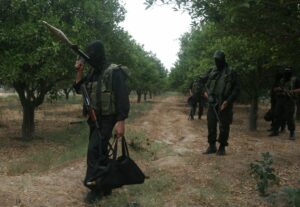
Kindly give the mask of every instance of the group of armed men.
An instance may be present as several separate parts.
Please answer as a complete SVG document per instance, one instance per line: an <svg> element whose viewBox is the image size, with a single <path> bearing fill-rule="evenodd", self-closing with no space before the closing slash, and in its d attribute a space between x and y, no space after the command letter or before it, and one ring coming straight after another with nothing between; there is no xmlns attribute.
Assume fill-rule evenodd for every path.
<svg viewBox="0 0 300 207"><path fill-rule="evenodd" d="M94 41L86 47L85 51L90 58L89 63L95 71L89 76L84 76L83 74L85 63L81 58L77 59L75 64L76 72L76 77L74 85L75 90L79 93L82 84L85 84L89 90L91 100L99 126L97 127L89 115L88 123L90 130L87 157L87 164L86 175L84 181L84 185L90 189L85 199L86 203L92 203L102 198L102 197L111 195L112 189L108 188L99 190L98 186L91 185L96 178L100 176L102 167L107 165L109 158L109 153L108 148L113 129L117 138L123 137L125 132L125 121L128 117L130 105L126 81L128 78L127 68L120 65L113 64L109 64L106 58L104 47L100 41ZM228 146L228 139L231 125L233 118L233 105L239 95L240 88L238 82L238 77L235 71L230 68L226 62L223 50L214 52L215 68L210 70L204 75L198 78L191 86L191 96L189 99L189 103L192 108L189 118L193 119L196 111L197 101L199 105L199 120L201 118L206 100L208 101L207 121L208 131L208 141L209 145L204 154L210 154L225 155L225 147ZM294 119L295 107L295 94L300 93L300 81L292 73L291 68L286 68L281 76L278 76L272 90L271 103L272 121L271 136L275 136L279 134L279 128L285 123L287 123L291 139L295 139L295 123ZM101 140L93 135L98 128L102 136ZM217 125L219 128L219 135L217 140ZM219 147L215 146L217 141L220 142Z"/></svg>
<svg viewBox="0 0 300 207"><path fill-rule="evenodd" d="M225 59L225 55L223 51L216 51L214 54L214 58L216 67L210 70L205 74L194 79L189 88L190 95L188 99L188 104L191 109L189 115L189 120L193 120L198 107L198 119L201 119L206 102L208 102L207 118L208 136L208 141L209 145L207 149L203 154L211 154L215 153L222 156L226 154L225 147L228 146L228 141L230 128L233 118L233 106L239 95L240 91L238 74L228 66L228 65ZM271 121L270 136L279 136L279 128L283 132L286 124L288 126L289 134L289 139L295 140L295 118L297 94L300 93L300 80L294 75L291 67L284 67L284 71L276 75L274 83L271 89L271 108L268 113L269 121ZM217 127L219 122L219 135L217 140ZM216 142L220 143L217 149Z"/></svg>

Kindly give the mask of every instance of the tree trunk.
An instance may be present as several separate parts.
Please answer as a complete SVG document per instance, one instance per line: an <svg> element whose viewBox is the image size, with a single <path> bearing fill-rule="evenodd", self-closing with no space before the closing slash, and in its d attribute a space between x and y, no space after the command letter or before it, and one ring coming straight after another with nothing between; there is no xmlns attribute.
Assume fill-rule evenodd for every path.
<svg viewBox="0 0 300 207"><path fill-rule="evenodd" d="M255 131L257 129L257 125L258 109L258 96L253 96L251 99L251 103L249 113L249 130L251 131Z"/></svg>
<svg viewBox="0 0 300 207"><path fill-rule="evenodd" d="M144 92L144 101L147 101L147 92Z"/></svg>
<svg viewBox="0 0 300 207"><path fill-rule="evenodd" d="M137 103L140 103L141 101L142 92L138 90L137 93Z"/></svg>
<svg viewBox="0 0 300 207"><path fill-rule="evenodd" d="M28 141L28 140L32 140L34 137L35 130L34 117L35 107L32 105L27 104L23 106L23 115L22 132L22 136L23 140Z"/></svg>
<svg viewBox="0 0 300 207"><path fill-rule="evenodd" d="M149 98L152 99L153 98L152 93L150 90L149 94Z"/></svg>
<svg viewBox="0 0 300 207"><path fill-rule="evenodd" d="M24 141L28 141L34 138L35 134L35 127L34 118L35 108L42 104L47 93L51 88L54 85L47 85L47 81L42 81L44 82L40 82L38 92L34 89L30 89L30 87L26 84L22 82L16 82L14 83L14 87L18 94L23 110L22 131L22 138Z"/></svg>

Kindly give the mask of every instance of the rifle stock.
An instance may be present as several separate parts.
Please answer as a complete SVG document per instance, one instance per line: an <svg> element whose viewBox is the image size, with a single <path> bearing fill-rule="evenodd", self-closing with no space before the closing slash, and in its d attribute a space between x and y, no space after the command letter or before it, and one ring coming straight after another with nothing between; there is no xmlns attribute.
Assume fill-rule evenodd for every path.
<svg viewBox="0 0 300 207"><path fill-rule="evenodd" d="M83 84L85 83L81 84L81 90L84 101L85 106L87 107L90 119L95 123L97 129L99 129L99 125L97 119L95 111L92 106L91 103L89 95L85 84Z"/></svg>

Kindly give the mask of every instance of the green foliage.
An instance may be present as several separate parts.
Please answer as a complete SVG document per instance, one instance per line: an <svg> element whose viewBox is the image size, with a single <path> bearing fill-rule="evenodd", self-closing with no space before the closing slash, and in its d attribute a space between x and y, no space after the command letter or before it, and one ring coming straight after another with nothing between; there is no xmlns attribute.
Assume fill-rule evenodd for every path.
<svg viewBox="0 0 300 207"><path fill-rule="evenodd" d="M299 1L286 0L286 1L277 0L273 1L265 0L246 0L236 1L226 0L222 1L190 0L145 0L145 3L150 7L156 3L171 4L178 10L183 10L189 12L193 20L193 29L182 37L181 42L181 50L179 53L179 59L170 73L170 87L179 91L186 92L192 79L202 74L214 66L212 59L213 50L219 49L224 50L230 66L237 70L240 77L244 102L251 103L251 108L257 108L259 97L268 95L268 89L270 89L274 80L274 74L286 64L298 69L300 51L296 48L300 48L300 24L299 11L300 13ZM255 131L257 111L251 111L250 129Z"/></svg>
<svg viewBox="0 0 300 207"><path fill-rule="evenodd" d="M8 165L8 175L19 175L25 173L38 173L46 171L54 167L58 166L67 161L74 160L83 157L86 153L87 140L88 132L88 128L84 125L75 126L67 127L66 129L54 132L43 133L43 136L45 136L45 143L49 145L46 149L39 151L34 151L27 156L22 159L13 162ZM53 148L53 144L57 146Z"/></svg>
<svg viewBox="0 0 300 207"><path fill-rule="evenodd" d="M75 58L70 49L53 38L42 23L43 20L52 24L64 31L72 42L82 48L93 40L98 39L102 41L106 49L109 62L112 62L125 65L129 67L131 72L130 85L130 90L143 90L143 92L150 91L154 92L163 90L167 74L164 67L155 55L147 52L132 39L130 35L117 25L125 19L125 10L118 0L97 0L75 1L70 0L58 1L50 0L46 2L35 0L22 1L10 0L0 1L0 51L1 55L0 76L1 83L15 88L19 96L24 111L26 111L22 126L23 138L30 139L34 137L34 112L35 108L42 104L47 93L49 93L51 98L57 98L58 91L62 89L67 92L73 82L75 71L72 69L74 64Z"/></svg>
<svg viewBox="0 0 300 207"><path fill-rule="evenodd" d="M300 206L300 188L299 188L288 186L289 187L284 187L279 191L274 193L269 196L268 200L272 205L273 206L281 206L296 207Z"/></svg>
<svg viewBox="0 0 300 207"><path fill-rule="evenodd" d="M282 192L286 195L287 201L290 207L291 206L300 206L300 188L287 187L283 189Z"/></svg>
<svg viewBox="0 0 300 207"><path fill-rule="evenodd" d="M144 207L163 206L165 202L163 194L170 193L171 190L175 190L174 187L175 187L173 179L169 176L167 172L160 171L156 171L151 175L150 179L147 179L144 184L140 185L124 186L119 190L114 192L114 196L110 196L102 200L98 203L93 206L98 207L103 206L116 207Z"/></svg>
<svg viewBox="0 0 300 207"><path fill-rule="evenodd" d="M261 196L265 196L269 194L267 192L269 187L275 184L279 184L279 181L276 175L275 176L274 168L272 168L273 160L271 154L268 152L264 153L262 153L262 156L263 160L257 160L254 162L250 164L250 173L255 179L257 183L257 189L259 192Z"/></svg>

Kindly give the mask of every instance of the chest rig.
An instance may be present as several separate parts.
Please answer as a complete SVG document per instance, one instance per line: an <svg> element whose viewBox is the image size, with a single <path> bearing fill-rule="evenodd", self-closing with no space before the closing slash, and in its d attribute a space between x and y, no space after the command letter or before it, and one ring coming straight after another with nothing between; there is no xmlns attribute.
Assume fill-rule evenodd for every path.
<svg viewBox="0 0 300 207"><path fill-rule="evenodd" d="M226 68L222 71L221 72L216 69L214 69L210 72L209 77L207 83L207 87L209 91L209 94L223 100L229 96L232 88L233 78L233 74L231 70L232 69Z"/></svg>
<svg viewBox="0 0 300 207"><path fill-rule="evenodd" d="M116 114L116 110L115 95L113 87L113 73L117 70L121 70L126 74L128 74L127 69L127 67L119 65L113 64L111 64L103 73L103 74L99 76L99 79L88 83L88 88L89 88L92 105L98 115L114 115Z"/></svg>

